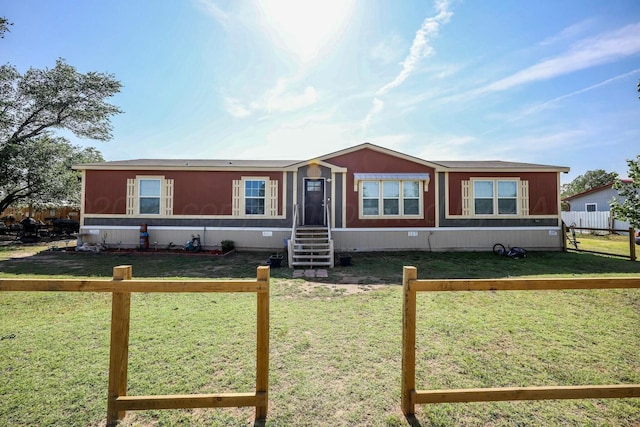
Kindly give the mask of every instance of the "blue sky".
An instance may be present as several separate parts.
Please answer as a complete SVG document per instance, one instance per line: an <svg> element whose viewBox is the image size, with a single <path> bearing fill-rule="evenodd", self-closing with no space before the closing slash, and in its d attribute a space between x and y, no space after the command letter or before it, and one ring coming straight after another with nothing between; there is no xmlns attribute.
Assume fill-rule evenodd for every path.
<svg viewBox="0 0 640 427"><path fill-rule="evenodd" d="M635 87L640 79L640 2L636 0L538 0L534 1L462 0L440 1L325 0L318 2L275 0L86 1L0 0L1 14L15 24L0 42L1 62L15 64L22 73L30 67L53 67L60 56L80 71L111 72L125 87L112 101L125 112L113 119L113 141L102 142L69 138L76 144L96 146L107 160L143 158L224 158L309 159L364 142L368 142L429 160L506 160L569 166L572 172L562 177L564 183L589 170L603 169L627 176L626 160L640 154L640 101Z"/></svg>

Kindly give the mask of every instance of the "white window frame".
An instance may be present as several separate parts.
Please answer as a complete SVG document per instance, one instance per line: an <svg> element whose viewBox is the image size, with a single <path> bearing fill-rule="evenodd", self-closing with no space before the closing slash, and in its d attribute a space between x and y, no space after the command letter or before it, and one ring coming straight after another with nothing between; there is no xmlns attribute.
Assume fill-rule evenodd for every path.
<svg viewBox="0 0 640 427"><path fill-rule="evenodd" d="M278 197L279 191L279 181L266 176L242 176L241 178L232 180L232 217L251 219L278 218L284 217L278 214L279 207L281 202ZM263 181L265 185L264 204L264 214L246 214L246 183L250 181Z"/></svg>
<svg viewBox="0 0 640 427"><path fill-rule="evenodd" d="M137 175L136 177L127 179L127 191L126 216L147 217L167 217L173 215L173 197L174 179L165 179L165 176L149 175ZM159 213L140 213L141 206L140 199L147 196L141 196L141 181L159 181L160 185L159 208Z"/></svg>
<svg viewBox="0 0 640 427"><path fill-rule="evenodd" d="M267 196L269 179L267 178L244 178L242 181L242 205L243 203L242 211L245 216L256 217L264 217L267 215L268 207L267 208L268 194ZM251 182L261 182L263 187L263 192L262 197L247 196L247 184ZM262 205L263 213L247 213L247 200L255 200L262 200Z"/></svg>
<svg viewBox="0 0 640 427"><path fill-rule="evenodd" d="M593 202L589 202L591 203L585 203L585 211L588 212L596 212L598 211L597 207L597 203ZM590 205L591 207L592 205L594 209L593 210L589 210Z"/></svg>
<svg viewBox="0 0 640 427"><path fill-rule="evenodd" d="M423 180L404 180L382 179L380 180L362 180L358 183L359 203L359 219L424 219L423 206L424 202L423 195ZM405 206L404 187L405 183L415 183L418 182L418 213L414 214L405 214ZM372 200L377 199L374 197L364 198L364 184L374 182L378 185L378 214L364 214L364 199ZM384 183L398 183L398 214L384 214L384 200L397 199L392 197L384 197ZM416 197L408 197L407 200L416 200Z"/></svg>
<svg viewBox="0 0 640 427"><path fill-rule="evenodd" d="M155 215L160 216L162 209L162 187L163 179L156 177L139 177L137 181L138 196L137 197L137 210L138 215ZM158 195L152 195L154 196L147 195L143 195L142 192L143 182L157 182L158 190ZM142 199L152 199L157 200L157 212L141 212L142 206Z"/></svg>
<svg viewBox="0 0 640 427"><path fill-rule="evenodd" d="M521 197L520 190L520 181L518 178L503 177L499 178L471 178L471 203L473 216L488 217L516 217L521 215L520 208L520 202ZM476 197L476 184L481 182L492 182L492 213L485 214L483 213L476 213L476 200L481 199L488 199L488 197ZM515 197L499 197L499 182L509 182L515 184L516 193ZM515 212L511 213L499 213L499 201L504 199L513 199L515 202Z"/></svg>

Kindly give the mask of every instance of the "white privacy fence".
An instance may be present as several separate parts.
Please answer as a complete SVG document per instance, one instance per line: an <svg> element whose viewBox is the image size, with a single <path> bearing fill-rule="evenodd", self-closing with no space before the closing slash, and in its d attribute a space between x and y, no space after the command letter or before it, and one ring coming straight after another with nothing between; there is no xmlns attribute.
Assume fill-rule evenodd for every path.
<svg viewBox="0 0 640 427"><path fill-rule="evenodd" d="M562 212L562 221L568 226L605 229L627 230L630 223L613 219L612 220L610 212L595 212L573 211L568 212ZM575 230L578 232L587 232L589 231ZM624 235L628 233L620 233Z"/></svg>

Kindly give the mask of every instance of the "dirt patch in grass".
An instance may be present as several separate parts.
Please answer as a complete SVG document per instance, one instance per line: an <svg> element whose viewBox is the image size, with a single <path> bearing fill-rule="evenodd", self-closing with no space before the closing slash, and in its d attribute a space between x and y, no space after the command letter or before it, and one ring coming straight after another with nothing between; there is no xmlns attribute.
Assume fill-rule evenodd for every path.
<svg viewBox="0 0 640 427"><path fill-rule="evenodd" d="M307 295L318 296L325 294L325 296L331 296L333 293L335 296L344 295L351 295L363 293L382 288L390 285L383 284L369 285L370 284L363 285L358 282L359 278L355 277L353 283L340 283L336 284L313 281L294 279L291 280L283 279L278 280L278 284L286 286L299 286L301 292Z"/></svg>

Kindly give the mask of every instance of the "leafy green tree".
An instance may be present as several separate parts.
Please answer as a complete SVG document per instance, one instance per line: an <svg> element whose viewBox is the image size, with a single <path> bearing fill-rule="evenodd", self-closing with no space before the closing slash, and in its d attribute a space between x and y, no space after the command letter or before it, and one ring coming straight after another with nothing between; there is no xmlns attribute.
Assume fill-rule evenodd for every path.
<svg viewBox="0 0 640 427"><path fill-rule="evenodd" d="M567 184L563 184L561 188L561 197L564 198L590 190L594 188L614 182L618 178L618 174L615 172L607 172L601 169L587 171L584 175L580 175L571 182Z"/></svg>
<svg viewBox="0 0 640 427"><path fill-rule="evenodd" d="M98 152L92 148L84 150L71 144L67 139L55 134L59 130L71 131L77 137L106 141L112 138L110 118L122 111L105 100L119 92L122 84L110 74L91 72L84 74L78 72L62 59L57 59L54 69L30 69L21 75L12 65L0 65L0 212L13 204L31 202L44 203L63 200L76 200L79 196L77 172L71 171L71 165L78 160L102 159ZM70 185L74 173L76 184Z"/></svg>
<svg viewBox="0 0 640 427"><path fill-rule="evenodd" d="M628 173L630 180L617 180L613 187L618 190L618 194L623 201L615 200L611 202L611 211L617 219L629 222L632 227L636 228L640 228L640 155L637 155L635 159L626 160L630 171Z"/></svg>
<svg viewBox="0 0 640 427"><path fill-rule="evenodd" d="M9 31L9 26L12 25L5 17L0 17L0 38L4 38L4 36L5 32Z"/></svg>

